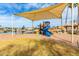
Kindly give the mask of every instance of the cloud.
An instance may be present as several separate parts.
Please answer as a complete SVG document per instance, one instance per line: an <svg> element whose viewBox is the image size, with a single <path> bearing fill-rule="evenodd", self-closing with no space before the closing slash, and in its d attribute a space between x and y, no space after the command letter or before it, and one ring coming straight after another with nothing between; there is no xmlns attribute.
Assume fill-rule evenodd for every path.
<svg viewBox="0 0 79 59"><path fill-rule="evenodd" d="M26 19L22 17L19 17L19 16L12 16L12 15L17 13L25 12L25 11L28 12L29 11L37 10L41 8L44 8L50 6L50 5L54 5L55 3L0 3L0 25L4 25L4 26L11 26L11 20L13 20L14 21L14 25L16 27L17 26L17 27L22 27L24 24L26 26L28 25L28 27L31 26L31 21L29 21L29 19ZM50 22L53 22L53 25L60 25L60 20L54 21L55 19ZM64 12L63 12L63 21L66 19L66 13L67 13L67 9L64 10ZM70 10L68 11L68 21L71 21L71 13L70 13L71 11ZM34 22L35 26L37 26L41 21L40 21L37 23L37 22ZM77 14L77 12L75 13L76 15L73 16L76 17ZM11 17L13 17L11 18ZM76 11L76 10L75 10ZM12 18L13 18L13 19ZM57 23L56 23L57 22Z"/></svg>
<svg viewBox="0 0 79 59"><path fill-rule="evenodd" d="M54 4L52 3L0 3L0 14L12 14L24 12L26 11L26 12L39 9L42 8L48 7L49 6Z"/></svg>

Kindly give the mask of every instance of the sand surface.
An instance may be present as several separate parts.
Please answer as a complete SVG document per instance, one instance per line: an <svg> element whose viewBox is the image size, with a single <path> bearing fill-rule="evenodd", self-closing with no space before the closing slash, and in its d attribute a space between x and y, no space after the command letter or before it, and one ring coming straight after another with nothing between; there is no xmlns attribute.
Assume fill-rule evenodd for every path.
<svg viewBox="0 0 79 59"><path fill-rule="evenodd" d="M10 40L14 39L12 40L17 39L27 39L25 38L32 39L40 39L38 40L43 39L44 39L48 38L39 34L12 34L14 35L10 34L0 34L0 40L9 40L10 38ZM73 42L74 45L78 45L79 43L79 35L73 35L73 41L72 39L72 35L71 34L63 33L56 33L52 35L51 38L52 39L64 41L71 43Z"/></svg>

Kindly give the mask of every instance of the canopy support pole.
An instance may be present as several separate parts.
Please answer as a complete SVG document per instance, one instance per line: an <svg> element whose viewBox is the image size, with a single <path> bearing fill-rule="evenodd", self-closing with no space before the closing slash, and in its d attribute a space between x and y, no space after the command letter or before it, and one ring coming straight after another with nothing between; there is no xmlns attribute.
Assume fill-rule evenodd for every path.
<svg viewBox="0 0 79 59"><path fill-rule="evenodd" d="M62 27L63 23L62 25L63 20L62 19L62 14L61 17L61 33L62 31Z"/></svg>
<svg viewBox="0 0 79 59"><path fill-rule="evenodd" d="M73 24L74 26L73 21L73 4L72 2L71 14L72 25L72 40L71 38L72 45L74 40L73 39L74 39L73 34L74 31Z"/></svg>
<svg viewBox="0 0 79 59"><path fill-rule="evenodd" d="M34 25L32 20L32 31L34 29Z"/></svg>
<svg viewBox="0 0 79 59"><path fill-rule="evenodd" d="M77 15L78 19L78 30L79 28L79 5L78 8L78 17Z"/></svg>

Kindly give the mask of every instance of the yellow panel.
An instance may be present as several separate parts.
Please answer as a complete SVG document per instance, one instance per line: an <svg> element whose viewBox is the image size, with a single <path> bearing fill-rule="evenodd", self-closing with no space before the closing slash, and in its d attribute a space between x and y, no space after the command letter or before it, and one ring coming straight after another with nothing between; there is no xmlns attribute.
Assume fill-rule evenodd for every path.
<svg viewBox="0 0 79 59"><path fill-rule="evenodd" d="M59 18L61 18L62 13L66 6L67 5L63 4L51 10L50 11L50 12Z"/></svg>
<svg viewBox="0 0 79 59"><path fill-rule="evenodd" d="M60 18L64 9L67 4L61 3L62 4L57 4L53 6L49 6L49 7L38 10L33 11L29 12L19 13L21 14L16 14L17 16L21 16L29 19L33 21L41 20L46 19L56 18Z"/></svg>

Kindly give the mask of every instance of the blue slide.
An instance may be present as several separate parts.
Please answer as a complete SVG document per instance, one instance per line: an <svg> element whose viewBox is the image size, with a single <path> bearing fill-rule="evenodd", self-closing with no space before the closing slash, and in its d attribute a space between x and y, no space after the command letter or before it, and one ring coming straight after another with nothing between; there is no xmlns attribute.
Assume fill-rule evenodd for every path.
<svg viewBox="0 0 79 59"><path fill-rule="evenodd" d="M44 35L50 37L52 34L52 32L48 31L50 27L50 25L45 26L42 30Z"/></svg>

